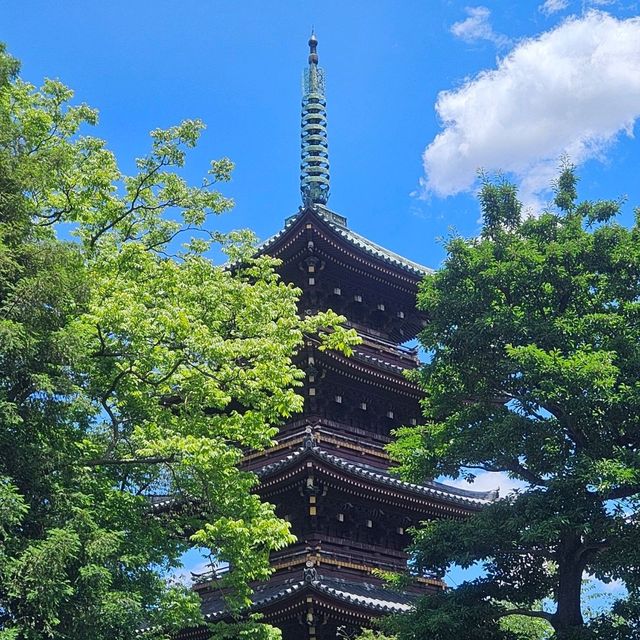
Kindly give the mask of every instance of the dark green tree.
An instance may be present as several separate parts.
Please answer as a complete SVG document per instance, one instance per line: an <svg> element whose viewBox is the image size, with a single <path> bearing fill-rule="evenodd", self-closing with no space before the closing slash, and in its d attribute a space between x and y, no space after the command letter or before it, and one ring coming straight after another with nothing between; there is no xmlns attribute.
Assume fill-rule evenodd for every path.
<svg viewBox="0 0 640 640"><path fill-rule="evenodd" d="M244 452L270 446L280 421L302 406L296 391L302 376L292 359L306 332L322 330L327 346L348 349L355 336L340 329L340 318L330 313L302 320L297 313L298 291L278 280L269 258L253 258L250 233L221 234L211 231L208 220L233 205L215 186L230 177L230 161L215 161L202 185L193 188L179 174L189 148L195 145L203 124L190 120L170 129L153 131L151 153L137 160L138 174L125 176L101 140L84 135L86 127L96 122L96 112L86 106L70 106L71 90L50 79L39 90L17 78L18 64L0 48L0 638L4 640L163 637L184 626L203 623L196 594L166 581L166 572L180 565L180 555L194 543L233 568L219 584L227 589L231 609L247 603L250 581L268 577L268 552L291 541L290 527L251 491L257 479L236 467ZM238 266L234 271L215 265L204 253L214 244L221 246ZM243 621L243 638L274 638L280 635L270 627ZM149 494L166 494L170 508L159 514L150 510ZM60 227L75 234L75 241L60 239ZM176 249L176 238L186 233L185 245Z"/></svg>
<svg viewBox="0 0 640 640"><path fill-rule="evenodd" d="M541 621L561 640L601 637L634 637L637 629L640 575L640 211L630 229L616 222L620 201L578 202L574 168L565 165L555 187L555 206L538 217L523 217L515 188L506 181L485 179L479 196L485 223L479 238L451 238L444 267L423 282L418 305L430 315L420 341L431 357L415 377L426 393L423 426L400 429L392 451L408 476L416 481L440 475L471 479L478 471L502 472L527 484L525 488L495 502L469 520L426 523L415 535L416 562L442 575L453 563L467 568L476 562L484 566L484 576L453 590L421 601L415 613L394 625L401 639L494 639L519 637L518 628L500 621L518 615ZM586 618L580 606L584 576L624 581L630 596L595 619Z"/></svg>

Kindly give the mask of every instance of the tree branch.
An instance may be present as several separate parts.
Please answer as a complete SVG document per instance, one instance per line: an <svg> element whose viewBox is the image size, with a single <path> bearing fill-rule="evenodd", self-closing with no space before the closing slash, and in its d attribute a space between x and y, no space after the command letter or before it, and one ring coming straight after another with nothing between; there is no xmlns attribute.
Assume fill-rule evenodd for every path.
<svg viewBox="0 0 640 640"><path fill-rule="evenodd" d="M91 467L100 466L127 466L147 464L169 464L176 461L176 457L173 455L168 457L154 457L131 459L122 459L104 458L91 460L83 462L83 465Z"/></svg>
<svg viewBox="0 0 640 640"><path fill-rule="evenodd" d="M582 545L577 549L575 553L575 558L577 562L584 559L587 554L596 554L601 551L608 549L612 545L607 541L603 541L598 543L586 543Z"/></svg>
<svg viewBox="0 0 640 640"><path fill-rule="evenodd" d="M89 243L90 248L93 248L101 236L105 234L132 213L142 206L136 204L148 180L154 176L163 166L167 166L170 162L163 156L158 162L139 182L137 186L129 207L125 210L113 220L100 229L90 238Z"/></svg>
<svg viewBox="0 0 640 640"><path fill-rule="evenodd" d="M505 612L498 613L497 617L501 618L513 615L518 615L535 618L543 619L551 623L552 623L555 617L555 614L539 610L531 610L523 608L514 608L503 611Z"/></svg>
<svg viewBox="0 0 640 640"><path fill-rule="evenodd" d="M607 500L622 499L631 497L635 495L640 494L640 485L632 485L630 486L623 486L612 489L610 491L603 494L600 494L603 500Z"/></svg>
<svg viewBox="0 0 640 640"><path fill-rule="evenodd" d="M558 422L567 432L569 436L573 441L578 449L585 449L588 444L586 437L584 433L571 424L569 417L560 405L552 402L544 402L536 398L535 403L555 418ZM512 400L516 400L522 403L532 404L531 400L526 399L521 395L505 391L500 392ZM541 416L534 412L537 417Z"/></svg>
<svg viewBox="0 0 640 640"><path fill-rule="evenodd" d="M484 471L498 473L512 473L520 475L533 485L546 486L549 484L538 476L516 461L500 465L488 464L469 465L465 463L464 467L471 469L478 469Z"/></svg>

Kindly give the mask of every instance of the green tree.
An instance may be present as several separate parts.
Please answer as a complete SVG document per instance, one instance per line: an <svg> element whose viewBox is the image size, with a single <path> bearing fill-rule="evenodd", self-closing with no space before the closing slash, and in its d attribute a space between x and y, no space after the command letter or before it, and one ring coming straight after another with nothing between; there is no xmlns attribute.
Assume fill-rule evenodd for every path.
<svg viewBox="0 0 640 640"><path fill-rule="evenodd" d="M292 541L289 526L251 492L257 479L237 467L245 451L271 446L279 422L303 406L297 391L302 375L292 360L306 332L320 332L327 347L348 350L355 334L340 327L341 318L332 313L301 319L297 313L298 290L279 281L272 258L253 257L253 237L247 232L222 234L211 231L208 220L233 206L215 187L229 178L232 166L228 159L214 162L201 186L192 187L179 175L189 149L195 145L203 125L196 120L152 133L151 153L137 160L137 174L125 176L103 142L84 133L97 119L96 112L85 105L71 106L72 91L49 79L40 90L18 79L18 63L0 49L0 639L131 638L144 626L143 636L162 637L181 627L203 623L196 594L165 579L168 571L179 566L182 553L194 543L233 568L220 582L233 612L247 603L250 582L268 576L268 553ZM278 637L277 631L251 621L242 621L241 637ZM218 245L234 264L233 270L213 263L204 254ZM164 509L152 510L149 495L166 496ZM71 228L74 241L60 239Z"/></svg>
<svg viewBox="0 0 640 640"><path fill-rule="evenodd" d="M565 165L556 184L555 207L537 217L522 217L515 187L505 181L485 180L479 196L485 224L479 237L468 240L455 236L448 242L445 266L423 282L418 301L431 320L420 338L431 359L414 377L425 390L424 426L401 429L393 451L408 476L416 480L442 475L470 478L479 471L504 472L526 484L524 489L497 501L465 521L428 522L415 534L416 563L442 574L454 563L465 567L481 563L485 575L451 591L424 600L410 618L398 622L399 638L512 638L518 635L499 621L517 614L549 624L558 639L601 637L610 632L630 634L634 619L637 625L640 554L640 380L640 210L631 229L616 222L620 201L578 202L574 169ZM584 574L624 582L631 595L594 620L585 619L581 606Z"/></svg>

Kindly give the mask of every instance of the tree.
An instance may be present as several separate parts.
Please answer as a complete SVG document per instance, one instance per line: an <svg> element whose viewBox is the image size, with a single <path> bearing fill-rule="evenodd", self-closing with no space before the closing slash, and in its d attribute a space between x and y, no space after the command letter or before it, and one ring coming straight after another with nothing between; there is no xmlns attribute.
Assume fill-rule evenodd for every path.
<svg viewBox="0 0 640 640"><path fill-rule="evenodd" d="M226 159L214 162L201 187L191 187L179 174L189 148L195 145L203 125L196 120L152 133L152 152L137 161L138 174L126 177L102 141L83 134L97 119L96 112L85 105L70 106L72 91L50 79L38 90L17 78L18 64L1 49L0 58L0 639L128 638L138 636L160 637L185 626L203 623L197 595L165 578L189 546L197 545L233 568L220 582L233 612L248 602L250 581L267 577L269 552L292 541L289 526L252 492L256 477L237 468L244 452L271 446L279 421L300 409L303 401L296 391L303 375L292 362L306 332L320 332L327 347L349 350L355 334L341 328L341 318L331 313L301 319L297 313L298 290L279 281L273 259L253 256L253 237L247 232L221 234L210 230L208 220L233 206L215 187L228 179L233 165ZM247 620L241 624L244 637L278 637L277 631ZM215 244L235 263L233 269L215 265L205 254ZM150 496L164 496L164 509L152 509ZM61 239L70 228L76 240Z"/></svg>
<svg viewBox="0 0 640 640"><path fill-rule="evenodd" d="M640 210L631 229L616 223L620 201L578 202L574 168L566 165L555 186L555 209L523 219L515 187L503 180L484 180L480 195L484 223L481 236L468 240L456 236L448 241L445 267L423 282L418 303L431 319L420 339L431 358L414 377L425 391L423 426L400 429L393 453L413 480L443 475L472 479L478 470L504 472L526 484L524 488L491 504L469 520L428 522L415 535L416 562L443 575L448 566L482 564L485 575L456 589L422 601L413 615L397 624L399 638L513 638L514 633L499 622L516 614L548 623L558 639L604 637L609 633L629 634L633 619L637 626L640 555L640 380ZM623 580L630 597L594 620L586 620L580 607L584 575L607 581Z"/></svg>

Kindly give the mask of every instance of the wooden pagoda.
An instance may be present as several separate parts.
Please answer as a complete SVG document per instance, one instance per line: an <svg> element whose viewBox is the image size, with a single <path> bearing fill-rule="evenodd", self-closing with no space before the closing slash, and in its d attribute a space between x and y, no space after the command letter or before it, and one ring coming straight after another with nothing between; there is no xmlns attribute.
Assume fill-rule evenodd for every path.
<svg viewBox="0 0 640 640"><path fill-rule="evenodd" d="M280 276L301 289L300 313L308 314L329 308L345 316L363 339L351 357L318 349L318 342L310 336L298 358L306 374L303 413L281 428L276 447L246 457L245 467L260 476L259 495L276 505L278 515L289 521L298 542L271 556L274 571L268 584L256 585L252 610L263 614L265 621L281 629L284 640L324 640L348 637L380 615L406 611L419 593L445 588L442 582L428 575L416 575L414 584L403 592L391 589L379 576L379 571L407 571L408 528L430 518L464 518L494 498L496 494L462 490L434 482L418 485L402 481L390 473L385 447L395 426L416 424L420 415L420 390L405 378L404 371L418 366L417 350L401 346L414 338L429 319L415 307L418 283L430 270L383 248L349 229L345 218L327 208L329 180L323 74L317 63L316 40L312 35L303 103L302 206L297 214L287 220L283 229L262 245L261 252L281 259ZM208 622L225 619L224 604L214 582L198 585ZM204 630L193 630L182 637L203 637Z"/></svg>

